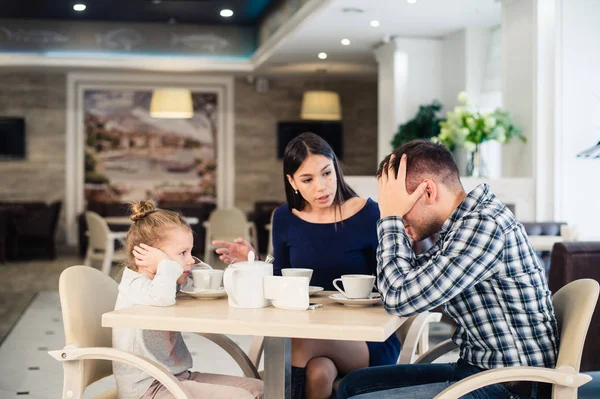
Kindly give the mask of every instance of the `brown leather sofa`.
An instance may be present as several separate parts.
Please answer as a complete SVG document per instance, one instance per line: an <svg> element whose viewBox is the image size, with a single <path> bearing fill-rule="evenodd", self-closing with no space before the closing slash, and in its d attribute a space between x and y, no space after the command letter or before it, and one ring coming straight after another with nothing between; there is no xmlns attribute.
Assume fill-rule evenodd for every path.
<svg viewBox="0 0 600 399"><path fill-rule="evenodd" d="M557 243L553 246L548 280L549 288L553 293L570 282L580 279L589 278L600 282L600 242L563 242ZM581 363L581 371L600 370L600 342L598 337L600 337L600 306L597 306L595 311L588 331Z"/></svg>
<svg viewBox="0 0 600 399"><path fill-rule="evenodd" d="M4 210L5 216L4 227L6 236L5 238L6 254L10 259L23 258L31 258L43 254L50 259L56 258L56 247L55 240L59 217L62 205L62 201L56 201L50 204L42 202L16 202L0 202L0 209Z"/></svg>

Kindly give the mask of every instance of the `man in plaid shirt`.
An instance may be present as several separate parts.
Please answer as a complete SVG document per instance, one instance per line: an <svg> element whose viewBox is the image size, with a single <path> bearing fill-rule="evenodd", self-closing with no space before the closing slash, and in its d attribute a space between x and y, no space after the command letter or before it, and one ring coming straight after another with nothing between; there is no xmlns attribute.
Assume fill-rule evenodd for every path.
<svg viewBox="0 0 600 399"><path fill-rule="evenodd" d="M481 184L468 194L463 189L452 154L443 146L425 141L413 141L401 147L381 163L378 173L380 210L377 284L387 312L400 316L410 316L441 306L458 324L452 340L461 347L458 363L383 366L355 371L343 379L337 398L431 398L454 382L484 370L503 367L522 366L555 367L558 345L557 326L544 272L527 238L525 231L505 205L492 194L486 184ZM542 398L550 396L550 385L525 382L492 385L472 392L466 398ZM440 234L437 243L426 253L416 256L410 244L435 234Z"/></svg>

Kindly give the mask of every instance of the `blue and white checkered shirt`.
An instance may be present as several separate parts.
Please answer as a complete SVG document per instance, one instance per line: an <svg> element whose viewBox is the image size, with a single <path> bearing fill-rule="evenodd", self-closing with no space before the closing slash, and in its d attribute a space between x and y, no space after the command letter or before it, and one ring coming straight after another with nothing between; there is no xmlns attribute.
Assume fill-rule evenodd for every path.
<svg viewBox="0 0 600 399"><path fill-rule="evenodd" d="M503 203L492 194L486 184L481 184L471 192L441 227L437 243L426 253L416 256L412 249L401 218L389 216L378 221L379 246L377 254L378 288L384 299L385 308L389 313L404 316L414 315L442 305L445 312L455 320L458 326L452 340L460 346L460 357L471 364L486 369L517 366L555 367L558 343L557 324L544 272L534 251L528 241L523 227Z"/></svg>

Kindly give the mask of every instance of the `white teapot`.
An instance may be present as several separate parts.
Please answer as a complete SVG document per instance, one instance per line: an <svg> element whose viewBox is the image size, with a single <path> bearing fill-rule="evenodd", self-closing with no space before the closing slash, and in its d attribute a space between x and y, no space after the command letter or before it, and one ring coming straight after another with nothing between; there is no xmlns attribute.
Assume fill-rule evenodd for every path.
<svg viewBox="0 0 600 399"><path fill-rule="evenodd" d="M255 260L255 254L251 250L248 255L248 261L235 263L226 268L223 277L223 284L228 296L228 302L230 307L239 308L258 308L270 306L270 301L264 297L263 281L264 277L273 275L273 264Z"/></svg>

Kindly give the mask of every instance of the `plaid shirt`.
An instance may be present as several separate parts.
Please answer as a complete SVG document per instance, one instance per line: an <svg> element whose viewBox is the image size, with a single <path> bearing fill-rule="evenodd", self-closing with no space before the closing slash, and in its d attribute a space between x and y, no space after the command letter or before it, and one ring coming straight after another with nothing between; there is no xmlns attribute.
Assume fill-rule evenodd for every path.
<svg viewBox="0 0 600 399"><path fill-rule="evenodd" d="M471 192L441 227L437 243L426 253L416 256L412 249L401 218L387 217L378 221L379 246L377 256L378 288L384 299L385 308L389 313L404 316L414 315L442 305L445 312L455 320L458 325L452 340L460 346L460 357L472 365L487 369L516 366L555 367L558 343L557 326L544 272L528 240L524 229L505 205L492 194L486 184L481 184Z"/></svg>

